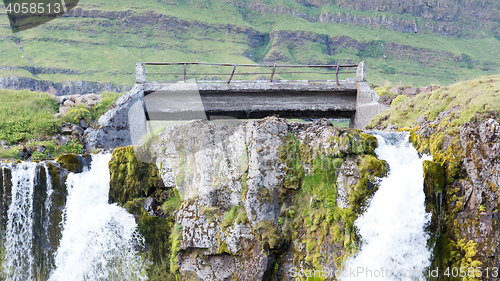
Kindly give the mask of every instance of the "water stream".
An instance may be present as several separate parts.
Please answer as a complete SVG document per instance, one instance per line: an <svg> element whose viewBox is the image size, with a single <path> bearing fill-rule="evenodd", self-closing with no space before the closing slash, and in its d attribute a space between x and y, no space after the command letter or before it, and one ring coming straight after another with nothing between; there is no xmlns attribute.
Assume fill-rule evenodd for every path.
<svg viewBox="0 0 500 281"><path fill-rule="evenodd" d="M381 180L379 189L372 198L365 213L357 219L355 223L362 238L361 250L353 258L346 261L341 280L425 280L426 269L430 264L431 253L427 246L428 235L423 228L430 221L430 214L425 212L425 195L423 191L423 173L422 164L423 160L432 160L427 156L420 158L418 153L408 141L408 133L388 133L378 132L376 136L379 143L376 153L379 159L383 159L387 161L390 167L390 174Z"/></svg>
<svg viewBox="0 0 500 281"><path fill-rule="evenodd" d="M139 234L134 217L123 208L113 204L108 204L109 182L110 178L108 165L111 155L93 155L91 167L78 174L69 174L66 181L67 193L66 200L61 201L59 191L54 190L49 170L45 164L29 162L2 167L2 181L0 186L2 190L2 227L4 260L1 265L3 269L0 280L49 280L53 281L82 280L147 280L146 270L147 266L138 251L144 246L144 238ZM4 167L11 171L9 174Z"/></svg>

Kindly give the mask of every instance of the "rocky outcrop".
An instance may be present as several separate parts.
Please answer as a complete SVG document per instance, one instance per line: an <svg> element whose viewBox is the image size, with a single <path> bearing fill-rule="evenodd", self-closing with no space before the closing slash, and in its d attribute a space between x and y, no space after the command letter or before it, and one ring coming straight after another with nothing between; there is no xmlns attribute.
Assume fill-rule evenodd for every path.
<svg viewBox="0 0 500 281"><path fill-rule="evenodd" d="M459 236L467 241L471 240L477 243L477 252L483 267L500 267L500 248L498 244L500 240L500 216L499 212L500 202L500 192L498 188L500 184L500 161L498 157L500 153L500 126L498 122L492 119L487 119L479 124L467 123L462 126L460 132L460 140L461 146L464 151L464 156L462 163L468 177L461 182L462 201L463 211L457 213L458 224L461 230Z"/></svg>
<svg viewBox="0 0 500 281"><path fill-rule="evenodd" d="M428 121L424 118L418 121L416 126L412 132L411 140L421 153L432 153L434 162L424 161L426 203L427 211L432 212L432 219L429 230L432 235L431 242L434 246L434 266L442 268L454 266L492 268L500 266L500 249L498 242L500 235L498 208L500 207L500 193L497 187L500 185L500 180L498 155L500 155L500 124L494 119L488 118L482 121L474 119L460 126L459 132L452 130L455 120L460 117L460 108L455 108L440 113L436 119Z"/></svg>
<svg viewBox="0 0 500 281"><path fill-rule="evenodd" d="M341 265L344 259L356 251L359 241L353 224L367 200L376 190L377 178L386 175L388 165L374 156L374 149L377 145L376 139L357 130L334 128L327 119L309 123L288 123L283 119L272 117L261 120L233 123L198 121L166 128L142 147L127 148L128 157L123 155L123 147L115 151L110 167L112 178L123 180L114 187L112 198L125 198L118 193L128 194L122 204L137 214L140 226L148 218L158 216L160 210L172 224L169 232L170 266L168 273L180 276L182 280L259 280L272 279L293 280L291 273L292 268L307 269L326 267L334 269ZM128 196L136 184L131 184L140 173L132 172L140 167L134 159L144 159L146 153L155 163L164 186L138 191L137 198ZM175 190L175 195L159 196L168 190ZM174 210L170 207L175 198L180 199ZM143 176L139 182L143 182L150 176ZM341 189L341 199L337 199Z"/></svg>
<svg viewBox="0 0 500 281"><path fill-rule="evenodd" d="M132 144L132 139L130 134L129 117L129 109L133 106L135 102L142 98L144 94L139 85L135 85L130 91L123 95L115 102L115 106L104 114L98 119L98 129L88 128L85 132L85 137L86 149L91 151L102 149L107 150L123 146L127 146Z"/></svg>

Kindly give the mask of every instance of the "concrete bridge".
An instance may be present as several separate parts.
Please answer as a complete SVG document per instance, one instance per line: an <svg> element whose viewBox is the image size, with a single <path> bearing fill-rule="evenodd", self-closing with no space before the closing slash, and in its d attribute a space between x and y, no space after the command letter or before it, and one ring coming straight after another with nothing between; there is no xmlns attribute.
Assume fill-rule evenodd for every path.
<svg viewBox="0 0 500 281"><path fill-rule="evenodd" d="M351 128L363 129L372 117L388 108L378 103L378 96L366 81L366 74L365 63L361 61L360 65L294 66L262 65L235 65L227 81L200 81L188 80L187 66L194 63L136 63L136 87L144 97L143 106L147 120L175 120L231 118L245 119L258 118L269 116L277 116L285 118L346 118L350 120L349 124ZM279 67L319 67L335 69L330 80L307 80L281 81L273 79ZM184 73L162 73L184 77L183 81L146 82L146 68L148 66L173 65L184 65ZM248 81L234 80L236 66L251 67L267 67L273 71L264 74L271 74L270 79L266 80ZM355 73L355 78L338 79L339 73ZM356 72L338 72L343 68L355 68ZM211 65L234 66L223 64L202 64ZM309 72L295 72L299 73L311 73ZM264 73L248 73L252 74L262 74Z"/></svg>

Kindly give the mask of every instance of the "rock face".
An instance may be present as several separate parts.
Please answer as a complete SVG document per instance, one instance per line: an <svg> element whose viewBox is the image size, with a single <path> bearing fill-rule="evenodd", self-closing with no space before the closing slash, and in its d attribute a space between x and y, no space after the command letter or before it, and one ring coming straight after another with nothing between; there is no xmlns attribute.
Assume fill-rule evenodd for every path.
<svg viewBox="0 0 500 281"><path fill-rule="evenodd" d="M66 95L83 95L92 92L117 92L119 93L125 91L130 90L130 87L111 84L112 83L102 83L83 81L79 81L71 82L67 81L64 83L56 83L24 77L7 77L1 78L0 76L0 89L10 89L17 90L28 89L32 91L37 91L48 92L59 96Z"/></svg>
<svg viewBox="0 0 500 281"><path fill-rule="evenodd" d="M294 268L308 270L326 267L335 270L346 258L356 251L358 239L353 224L367 198L376 191L377 178L385 175L388 167L385 161L378 160L374 155L376 144L371 136L360 134L358 130L334 128L326 119L310 123L288 123L283 119L271 117L261 120L255 120L233 124L199 121L167 128L149 142L149 146L134 150L137 158L142 158L141 154L149 152L155 162L164 185L163 191L174 187L181 202L180 206L172 213L175 225L171 229L170 274L178 275L183 280L264 280L268 278L275 280L293 280L292 275ZM147 198L139 225L158 207L154 200ZM131 210L137 199L129 197L121 203ZM111 160L110 165L112 175L122 165ZM112 187L115 198L125 198L116 193L126 189ZM146 196L161 194L153 189L147 192ZM342 188L342 199L337 200L337 192ZM166 210L169 201L164 201L162 209Z"/></svg>
<svg viewBox="0 0 500 281"><path fill-rule="evenodd" d="M432 240L435 244L434 266L457 266L491 268L500 266L500 248L498 244L500 237L500 230L499 226L500 218L498 211L500 204L500 162L498 158L500 154L500 125L495 119L488 119L481 121L475 119L460 126L460 132L451 133L447 127L453 126L454 119L460 116L458 109L451 109L440 113L435 120L428 121L424 119L420 120L412 133L411 139L420 152L433 154L434 162L424 163L426 203L427 210L432 212L432 222L429 229L433 236Z"/></svg>
<svg viewBox="0 0 500 281"><path fill-rule="evenodd" d="M500 161L498 157L500 154L500 124L491 118L482 122L477 126L470 123L464 124L461 129L460 134L461 147L465 150L465 156L462 162L467 174L468 178L461 182L461 189L464 193L464 211L457 214L458 223L461 227L461 237L468 241L472 240L477 243L477 247L478 253L484 266L495 267L500 267L500 248L498 244L500 240L500 227L499 229L500 218L498 209L500 205L500 192L498 188L500 185Z"/></svg>
<svg viewBox="0 0 500 281"><path fill-rule="evenodd" d="M115 107L108 111L99 118L98 123L100 126L99 130L90 128L85 131L85 136L86 148L90 150L103 149L110 149L118 147L127 146L132 144L132 141L129 128L129 108L134 105L135 101L139 100L143 95L143 91L137 87L142 87L136 84L129 92L121 96L115 103Z"/></svg>

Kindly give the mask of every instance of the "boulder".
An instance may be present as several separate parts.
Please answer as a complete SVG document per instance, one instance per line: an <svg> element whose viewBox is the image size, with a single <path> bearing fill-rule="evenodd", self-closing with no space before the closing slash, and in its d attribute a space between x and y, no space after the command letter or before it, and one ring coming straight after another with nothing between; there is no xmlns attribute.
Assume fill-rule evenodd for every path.
<svg viewBox="0 0 500 281"><path fill-rule="evenodd" d="M61 131L63 135L64 134L69 135L74 131L69 127L62 127Z"/></svg>
<svg viewBox="0 0 500 281"><path fill-rule="evenodd" d="M65 96L55 96L56 101L60 104L63 104L68 98Z"/></svg>
<svg viewBox="0 0 500 281"><path fill-rule="evenodd" d="M84 129L81 127L77 125L74 125L71 129L72 131L77 133L79 135L83 135L84 133Z"/></svg>
<svg viewBox="0 0 500 281"><path fill-rule="evenodd" d="M392 88L388 90L388 92L393 94L400 95L404 93L402 89L398 88Z"/></svg>
<svg viewBox="0 0 500 281"><path fill-rule="evenodd" d="M87 103L87 99L86 101L85 97L81 96L75 99L75 105L81 104L85 104Z"/></svg>
<svg viewBox="0 0 500 281"><path fill-rule="evenodd" d="M59 114L64 115L66 115L68 113L69 109L67 106L60 106L59 109Z"/></svg>
<svg viewBox="0 0 500 281"><path fill-rule="evenodd" d="M409 88L404 90L404 95L408 96L408 97L412 98L419 94L420 92L420 88Z"/></svg>
<svg viewBox="0 0 500 281"><path fill-rule="evenodd" d="M78 124L81 128L85 130L86 128L87 130L88 126L85 120L80 120Z"/></svg>
<svg viewBox="0 0 500 281"><path fill-rule="evenodd" d="M99 129L88 129L85 136L86 147L91 150L98 149L109 149L122 146L132 145L132 140L129 123L129 110L138 100L144 96L143 85L137 85L137 83L131 91L121 96L115 103L115 107L108 111L98 119Z"/></svg>
<svg viewBox="0 0 500 281"><path fill-rule="evenodd" d="M92 101L90 100L97 101L98 99L98 97L94 94L89 94L85 96L88 101Z"/></svg>
<svg viewBox="0 0 500 281"><path fill-rule="evenodd" d="M67 100L62 104L66 107L73 106L77 105L76 104L73 100L69 99Z"/></svg>
<svg viewBox="0 0 500 281"><path fill-rule="evenodd" d="M433 87L431 86L427 86L429 87L423 87L419 88L421 94L422 93L428 93L432 91L433 89Z"/></svg>

